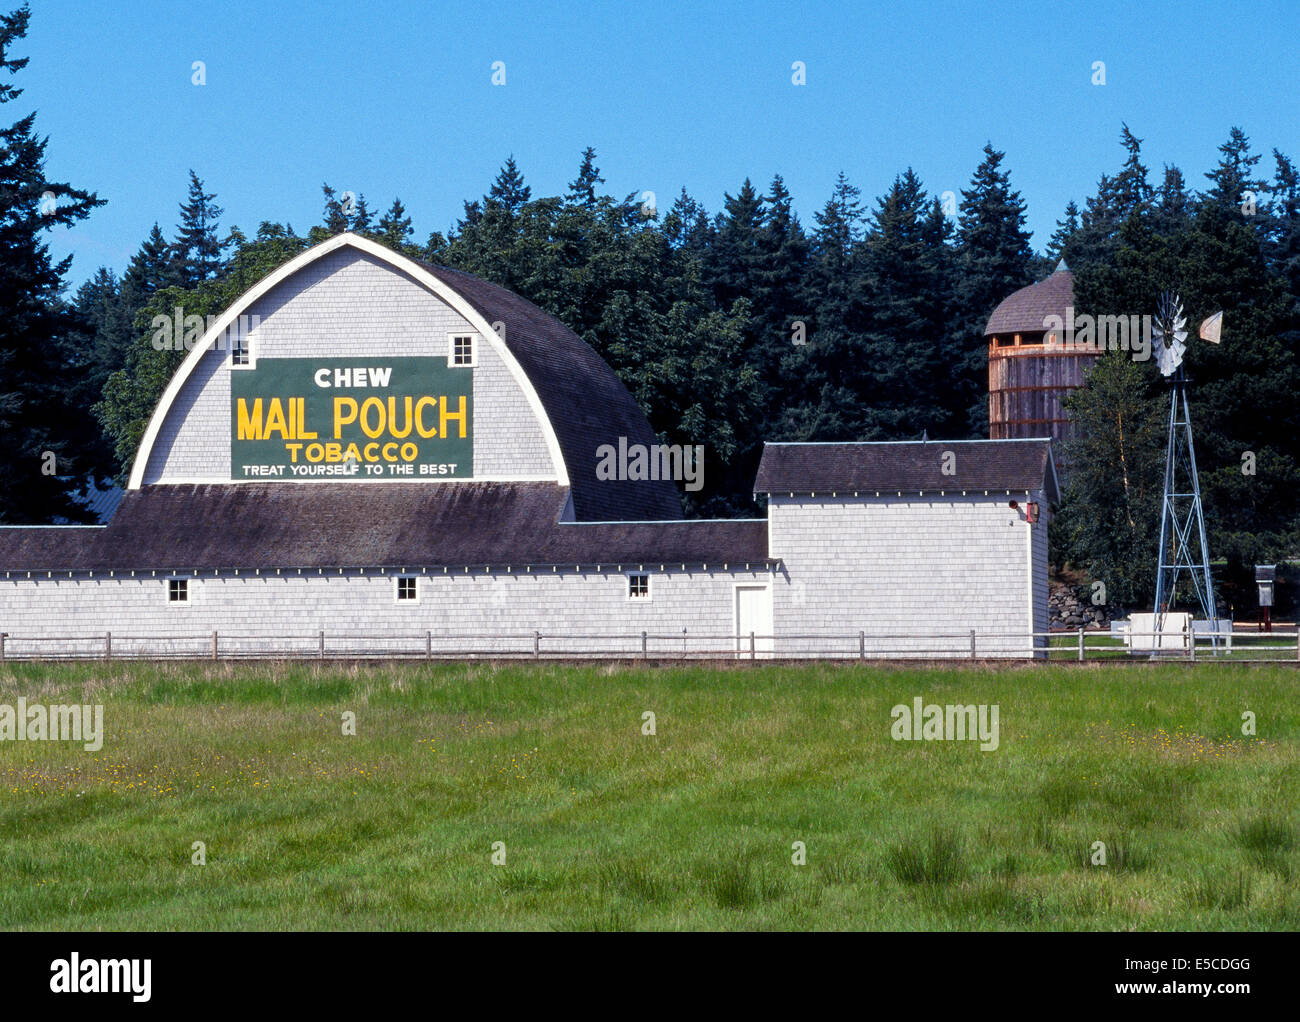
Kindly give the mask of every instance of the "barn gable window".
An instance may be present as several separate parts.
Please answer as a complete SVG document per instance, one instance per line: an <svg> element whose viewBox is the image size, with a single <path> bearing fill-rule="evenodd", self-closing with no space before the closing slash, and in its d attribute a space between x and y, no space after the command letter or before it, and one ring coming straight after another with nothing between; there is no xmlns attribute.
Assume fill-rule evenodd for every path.
<svg viewBox="0 0 1300 1022"><path fill-rule="evenodd" d="M184 604L189 602L188 580L181 578L168 579L168 602L171 604Z"/></svg>
<svg viewBox="0 0 1300 1022"><path fill-rule="evenodd" d="M650 578L648 573L629 573L627 577L628 583L628 600L650 600Z"/></svg>
<svg viewBox="0 0 1300 1022"><path fill-rule="evenodd" d="M232 334L230 342L231 350L231 366L250 366L249 342L240 329L235 329Z"/></svg>
<svg viewBox="0 0 1300 1022"><path fill-rule="evenodd" d="M471 367L476 365L475 337L471 334L453 334L449 336L448 364L453 367Z"/></svg>
<svg viewBox="0 0 1300 1022"><path fill-rule="evenodd" d="M396 601L401 602L418 602L418 577L410 576L401 576L396 579Z"/></svg>

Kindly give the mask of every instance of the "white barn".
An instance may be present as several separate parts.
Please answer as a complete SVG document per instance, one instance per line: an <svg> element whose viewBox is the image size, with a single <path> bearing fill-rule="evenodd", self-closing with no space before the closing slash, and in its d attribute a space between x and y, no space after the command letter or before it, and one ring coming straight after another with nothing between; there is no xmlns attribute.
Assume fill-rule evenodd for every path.
<svg viewBox="0 0 1300 1022"><path fill-rule="evenodd" d="M604 480L597 471L600 447L656 443L648 422L613 371L564 324L501 288L456 271L423 265L361 237L344 233L303 253L249 290L199 341L173 378L148 425L121 505L107 526L0 527L0 654L19 657L60 652L203 655L268 649L336 653L586 653L666 655L712 651L797 656L936 652L969 656L972 629L980 651L1032 656L1027 633L1047 628L1046 510L1058 495L1050 443L1044 440L861 444L768 444L754 490L768 499L767 519L685 521L671 480ZM897 640L904 633L945 633L939 640Z"/></svg>

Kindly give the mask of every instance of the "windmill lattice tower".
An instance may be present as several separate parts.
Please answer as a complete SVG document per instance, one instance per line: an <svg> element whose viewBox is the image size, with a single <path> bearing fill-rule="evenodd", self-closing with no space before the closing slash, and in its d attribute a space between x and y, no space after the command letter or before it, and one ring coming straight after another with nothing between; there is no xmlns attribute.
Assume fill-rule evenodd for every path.
<svg viewBox="0 0 1300 1022"><path fill-rule="evenodd" d="M1177 600L1179 582L1185 573L1202 615L1209 624L1212 644L1218 649L1218 621L1187 395L1187 379L1182 363L1186 348L1186 320L1176 294L1162 294L1153 331L1153 346L1162 375L1172 380L1159 540L1155 604L1155 632L1163 634L1166 616ZM1221 312L1203 322L1200 336L1218 344Z"/></svg>

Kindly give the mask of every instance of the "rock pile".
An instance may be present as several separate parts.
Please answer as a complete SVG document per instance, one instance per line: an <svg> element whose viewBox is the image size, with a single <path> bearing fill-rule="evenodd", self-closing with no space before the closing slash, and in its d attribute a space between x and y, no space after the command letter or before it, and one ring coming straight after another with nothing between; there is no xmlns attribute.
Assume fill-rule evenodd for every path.
<svg viewBox="0 0 1300 1022"><path fill-rule="evenodd" d="M1073 587L1057 583L1051 583L1049 594L1049 628L1108 628L1110 623L1110 616L1107 606L1093 606L1079 599Z"/></svg>

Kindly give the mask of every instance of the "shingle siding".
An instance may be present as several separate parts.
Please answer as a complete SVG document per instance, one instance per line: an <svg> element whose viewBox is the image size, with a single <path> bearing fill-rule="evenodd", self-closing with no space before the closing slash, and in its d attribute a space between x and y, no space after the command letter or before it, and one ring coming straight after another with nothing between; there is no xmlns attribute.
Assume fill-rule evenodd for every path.
<svg viewBox="0 0 1300 1022"><path fill-rule="evenodd" d="M446 357L450 332L476 333L467 321L433 293L409 277L363 253L346 248L321 257L251 305L246 314L257 325L248 335L255 358L417 356ZM230 481L230 373L246 370L229 368L229 345L209 351L185 383L158 434L144 476L144 484L198 481ZM542 428L511 372L486 338L479 341L473 393L475 477L510 476L556 478Z"/></svg>
<svg viewBox="0 0 1300 1022"><path fill-rule="evenodd" d="M650 633L648 652L670 654L734 649L734 588L737 582L768 580L767 571L651 572L651 599L628 600L626 575L618 572L515 574L431 573L420 577L418 604L395 602L395 574L293 575L190 577L188 605L168 603L167 577L0 581L0 631L7 632L6 651L11 656L29 656L51 648L31 639L82 637L81 649L88 654L102 649L104 632L112 632L114 651L124 655L140 647L142 638L175 637L172 652L205 656L215 629L223 652L262 648L273 638L280 647L314 652L324 629L330 650L386 648L372 638L378 633L392 636L387 648L418 652L431 631L434 652L461 650L513 652L531 651L534 631L541 632L544 651L637 652L642 629ZM346 633L370 633L370 642L348 641Z"/></svg>
<svg viewBox="0 0 1300 1022"><path fill-rule="evenodd" d="M772 497L769 504L769 553L785 567L773 591L778 655L795 655L828 645L830 635L841 636L834 648L856 653L858 631L866 632L866 652L915 652L924 648L969 656L969 630L977 631L977 652L1028 652L1028 631L1046 625L1046 524L1028 525L1004 498L852 498ZM944 639L904 640L892 636L947 634ZM1034 563L1031 586L1031 543Z"/></svg>

